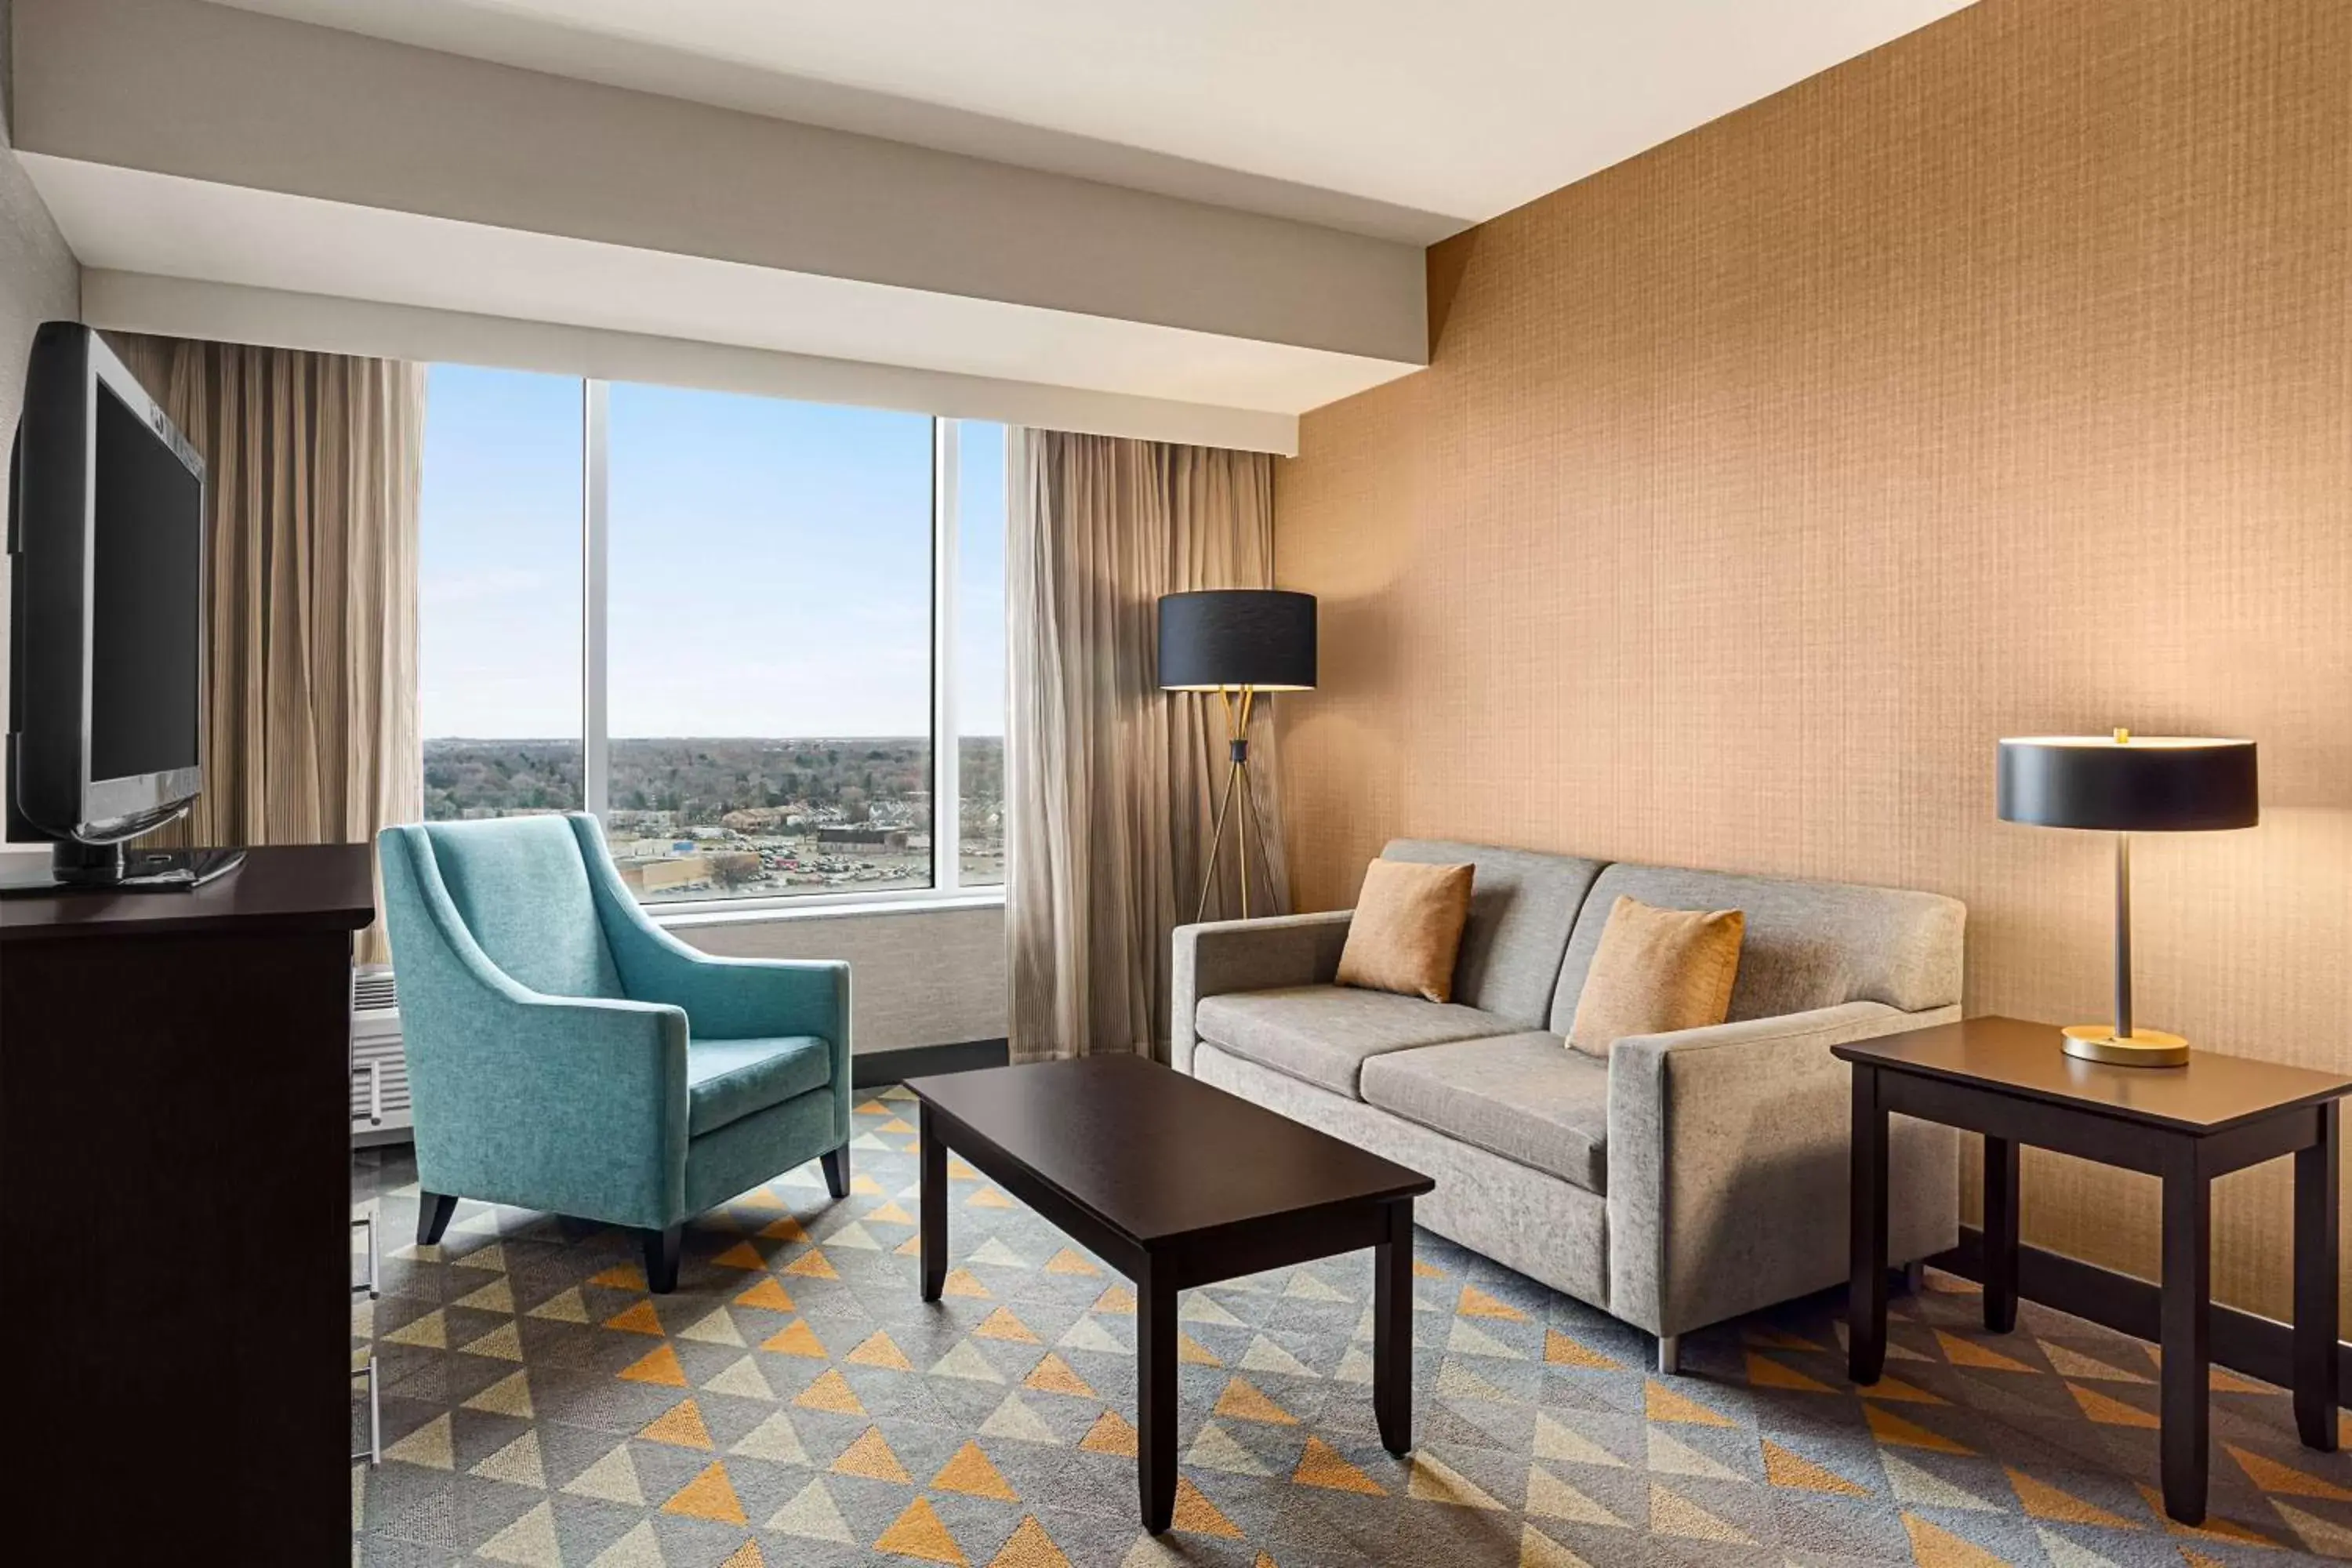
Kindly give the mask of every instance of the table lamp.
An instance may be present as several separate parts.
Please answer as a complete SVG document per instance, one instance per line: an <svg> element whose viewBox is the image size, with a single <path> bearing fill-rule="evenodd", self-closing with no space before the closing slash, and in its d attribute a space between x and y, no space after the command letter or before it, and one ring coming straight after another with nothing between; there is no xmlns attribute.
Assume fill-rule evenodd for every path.
<svg viewBox="0 0 2352 1568"><path fill-rule="evenodd" d="M2114 1022L2063 1028L2063 1051L2080 1059L2136 1067L2174 1067L2188 1061L2188 1041L2177 1035L2136 1026L2131 998L2130 837L2134 832L2219 830L2253 826L2258 820L2256 748L2247 740L2136 736L2119 728L2109 737L2044 737L2004 739L1998 742L1997 811L2002 820L2048 826L2108 831L2116 835Z"/></svg>
<svg viewBox="0 0 2352 1568"><path fill-rule="evenodd" d="M1275 590L1244 589L1190 592L1163 595L1158 602L1158 675L1162 690L1218 693L1224 708L1229 739L1229 760L1194 920L1204 920L1230 810L1238 793L1243 809L1234 827L1241 870L1241 914L1250 918L1250 838L1256 837L1261 865L1265 860L1265 839L1248 785L1247 731L1255 700L1261 693L1313 689L1317 680L1317 600L1308 594Z"/></svg>

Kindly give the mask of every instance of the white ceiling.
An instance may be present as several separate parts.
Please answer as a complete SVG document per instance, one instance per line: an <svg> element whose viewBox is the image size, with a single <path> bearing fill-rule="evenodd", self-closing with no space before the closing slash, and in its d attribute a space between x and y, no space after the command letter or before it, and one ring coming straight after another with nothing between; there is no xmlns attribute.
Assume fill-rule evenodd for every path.
<svg viewBox="0 0 2352 1568"><path fill-rule="evenodd" d="M1958 9L1965 0L224 0L220 3L517 65L1423 243L1529 201Z"/></svg>

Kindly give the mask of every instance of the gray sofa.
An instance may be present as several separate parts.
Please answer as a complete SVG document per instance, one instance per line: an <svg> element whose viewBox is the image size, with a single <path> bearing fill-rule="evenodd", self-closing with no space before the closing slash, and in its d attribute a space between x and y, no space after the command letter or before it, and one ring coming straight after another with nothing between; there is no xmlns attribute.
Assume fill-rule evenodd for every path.
<svg viewBox="0 0 2352 1568"><path fill-rule="evenodd" d="M1958 1018L1965 907L1944 896L1845 884L1747 877L1444 842L1395 841L1387 858L1475 865L1474 896L1449 1005L1332 984L1350 915L1347 911L1189 926L1175 932L1172 1061L1176 1068L1420 1170L1438 1182L1415 1214L1427 1227L1659 1337L1659 1369L1673 1372L1678 1334L1846 1279L1850 1070L1829 1051L1834 1044ZM1744 910L1746 938L1728 1020L1723 1026L1622 1039L1607 1062L1567 1049L1563 1039L1614 898L1622 893L1658 907ZM1957 1242L1957 1140L1949 1130L1895 1117L1890 1134L1890 1258L1916 1261Z"/></svg>

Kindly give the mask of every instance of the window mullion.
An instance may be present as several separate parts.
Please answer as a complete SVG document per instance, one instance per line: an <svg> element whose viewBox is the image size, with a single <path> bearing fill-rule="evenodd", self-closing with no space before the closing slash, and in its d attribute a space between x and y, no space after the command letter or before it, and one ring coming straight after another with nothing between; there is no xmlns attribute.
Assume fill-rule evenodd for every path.
<svg viewBox="0 0 2352 1568"><path fill-rule="evenodd" d="M608 518L608 466L609 384L599 379L583 383L583 751L584 809L604 820L608 811L609 752L607 697Z"/></svg>
<svg viewBox="0 0 2352 1568"><path fill-rule="evenodd" d="M961 757L956 705L955 664L958 589L957 563L960 526L959 423L952 419L934 419L934 464L933 737L933 798L932 823L933 887L950 894L961 887Z"/></svg>

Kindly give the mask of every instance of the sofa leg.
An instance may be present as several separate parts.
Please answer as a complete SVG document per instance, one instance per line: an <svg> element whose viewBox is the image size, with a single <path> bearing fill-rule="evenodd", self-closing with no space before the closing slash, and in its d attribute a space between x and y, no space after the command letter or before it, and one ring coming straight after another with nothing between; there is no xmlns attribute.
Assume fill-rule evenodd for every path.
<svg viewBox="0 0 2352 1568"><path fill-rule="evenodd" d="M682 1224L657 1230L647 1229L642 1233L645 1269L650 1290L657 1294L668 1294L675 1290L678 1273L683 1228Z"/></svg>
<svg viewBox="0 0 2352 1568"><path fill-rule="evenodd" d="M1906 1264L1903 1270L1904 1288L1908 1294L1916 1295L1924 1292L1926 1265L1923 1259L1914 1259Z"/></svg>
<svg viewBox="0 0 2352 1568"><path fill-rule="evenodd" d="M442 1194L420 1191L416 1232L417 1245L437 1245L441 1240L453 1216L457 1199L455 1195Z"/></svg>
<svg viewBox="0 0 2352 1568"><path fill-rule="evenodd" d="M1678 1372L1679 1352L1679 1335L1659 1335L1657 1342L1657 1372L1662 1375L1675 1375Z"/></svg>
<svg viewBox="0 0 2352 1568"><path fill-rule="evenodd" d="M827 1189L834 1199L840 1200L848 1196L850 1176L850 1155L846 1143L820 1156Z"/></svg>

